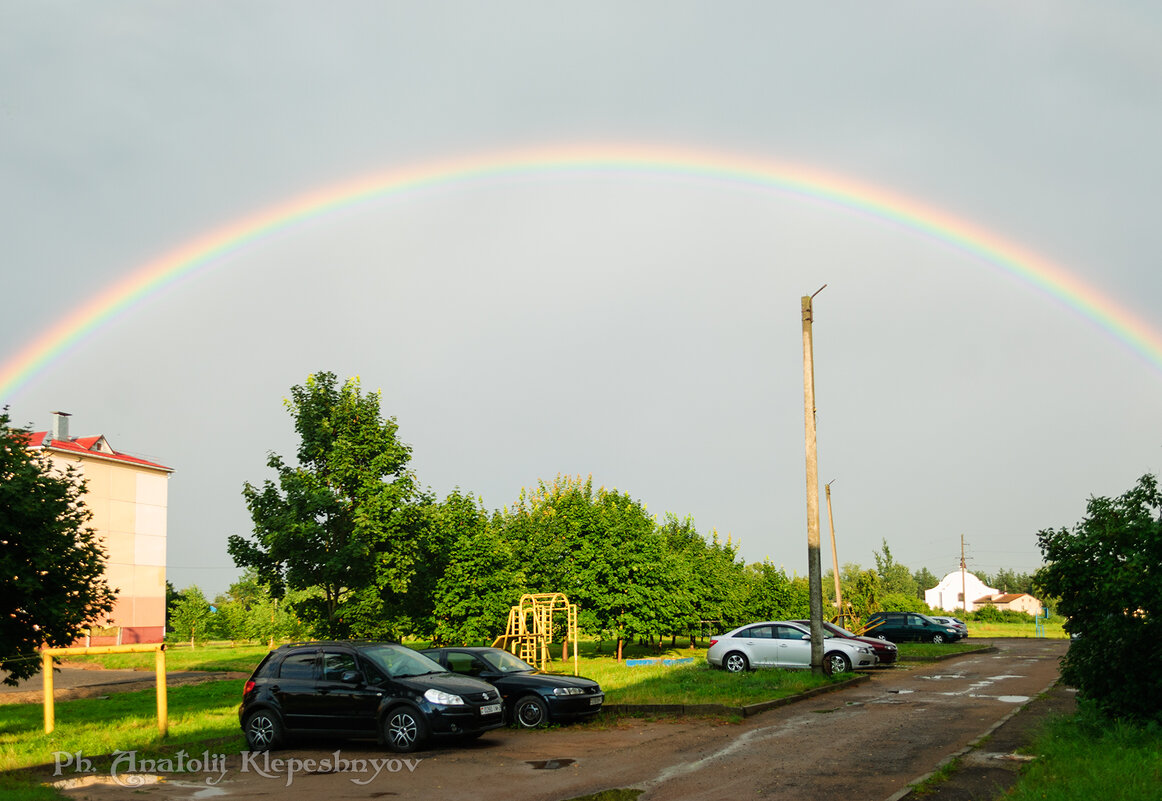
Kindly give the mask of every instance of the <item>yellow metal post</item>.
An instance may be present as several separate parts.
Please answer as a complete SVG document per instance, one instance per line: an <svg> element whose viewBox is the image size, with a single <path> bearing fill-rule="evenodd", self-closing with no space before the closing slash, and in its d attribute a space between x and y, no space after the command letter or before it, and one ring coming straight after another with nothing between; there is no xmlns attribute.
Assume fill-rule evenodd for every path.
<svg viewBox="0 0 1162 801"><path fill-rule="evenodd" d="M156 651L155 659L156 679L156 692L158 723L159 735L163 738L167 736L168 728L167 687L165 654L164 646Z"/></svg>
<svg viewBox="0 0 1162 801"><path fill-rule="evenodd" d="M53 673L53 658L45 651L42 655L42 663L44 707L44 730L46 734L50 733L54 730L55 724Z"/></svg>
<svg viewBox="0 0 1162 801"><path fill-rule="evenodd" d="M157 702L159 722L159 730L164 737L168 730L166 699L166 682L165 665L163 652L164 643L91 647L53 648L42 650L42 668L44 687L44 710L45 732L50 734L54 729L54 697L52 667L53 656L112 654L110 653L134 653L156 651L157 656L155 661L158 681L157 692L158 697Z"/></svg>

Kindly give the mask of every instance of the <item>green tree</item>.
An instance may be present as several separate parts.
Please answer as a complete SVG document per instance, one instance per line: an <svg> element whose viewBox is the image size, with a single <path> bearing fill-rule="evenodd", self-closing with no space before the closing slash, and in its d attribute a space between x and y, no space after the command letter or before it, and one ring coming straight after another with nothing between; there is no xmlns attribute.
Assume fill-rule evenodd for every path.
<svg viewBox="0 0 1162 801"><path fill-rule="evenodd" d="M676 613L673 604L677 573L676 562L643 505L621 492L593 488L592 479L559 476L551 485L542 480L534 491L523 491L517 502L502 512L499 520L505 540L510 543L523 568L529 592L564 592L579 608L580 625L586 630L616 640L619 657L626 639L652 636L665 630Z"/></svg>
<svg viewBox="0 0 1162 801"><path fill-rule="evenodd" d="M807 618L810 614L808 579L801 577L788 577L783 569L776 566L768 560L746 566L745 575L748 591L746 606L746 617L751 620L778 620Z"/></svg>
<svg viewBox="0 0 1162 801"><path fill-rule="evenodd" d="M253 540L231 535L228 548L237 565L252 568L274 598L280 598L289 590L318 589L319 594L299 601L301 616L326 636L339 637L348 634L351 624L345 617L354 595L371 589L385 603L399 603L415 575L419 556L415 535L424 515L416 509L428 500L407 468L412 450L398 440L396 420L381 418L379 393L363 394L356 378L339 385L334 374L321 371L292 389L286 404L300 438L297 465L289 465L278 454L271 453L266 464L277 473L277 483L267 480L259 488L247 482L242 490L254 524Z"/></svg>
<svg viewBox="0 0 1162 801"><path fill-rule="evenodd" d="M884 594L896 594L912 596L916 596L917 592L916 581L907 567L894 561L886 539L882 539L882 549L874 554L878 573L881 580L881 589Z"/></svg>
<svg viewBox="0 0 1162 801"><path fill-rule="evenodd" d="M1108 717L1162 722L1162 512L1162 498L1155 476L1144 475L1131 490L1117 498L1090 497L1084 519L1072 529L1044 530L1037 535L1046 565L1037 574L1037 583L1059 599L1056 611L1068 618L1065 629L1076 636L1063 662L1062 678L1079 689L1079 697L1090 700Z"/></svg>
<svg viewBox="0 0 1162 801"><path fill-rule="evenodd" d="M455 492L440 506L438 525L453 532L455 541L446 568L436 583L433 594L433 638L441 644L469 644L480 641L488 642L505 631L509 609L518 602L524 591L524 575L511 547L500 535L499 527L470 495L465 496Z"/></svg>
<svg viewBox="0 0 1162 801"><path fill-rule="evenodd" d="M916 585L918 598L923 599L925 591L933 588L939 584L940 579L933 574L927 567L923 567L913 573L913 579Z"/></svg>
<svg viewBox="0 0 1162 801"><path fill-rule="evenodd" d="M210 604L201 589L194 585L182 590L180 599L175 604L169 623L170 627L169 636L172 641L193 643L205 641L214 635L217 622Z"/></svg>
<svg viewBox="0 0 1162 801"><path fill-rule="evenodd" d="M55 468L47 455L28 449L28 431L11 427L7 406L0 413L0 609L0 670L6 674L3 683L13 685L36 674L42 665L37 653L40 646L67 647L74 642L82 625L99 622L112 611L116 593L105 580L106 553L96 533L85 525L92 515L84 504L85 487L79 472L71 465L62 470Z"/></svg>

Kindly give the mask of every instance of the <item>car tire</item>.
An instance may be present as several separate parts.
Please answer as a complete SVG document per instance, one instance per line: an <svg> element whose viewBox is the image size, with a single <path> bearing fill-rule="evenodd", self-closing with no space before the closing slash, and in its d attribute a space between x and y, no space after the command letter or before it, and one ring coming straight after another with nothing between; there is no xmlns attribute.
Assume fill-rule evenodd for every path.
<svg viewBox="0 0 1162 801"><path fill-rule="evenodd" d="M932 635L931 642L934 644L942 644L946 642L945 636L940 633L936 633Z"/></svg>
<svg viewBox="0 0 1162 801"><path fill-rule="evenodd" d="M539 697L531 695L522 696L514 705L511 714L512 721L518 728L533 729L547 725L549 718L549 712L547 704Z"/></svg>
<svg viewBox="0 0 1162 801"><path fill-rule="evenodd" d="M421 713L408 705L391 709L384 718L383 727L384 741L388 749L396 753L412 753L424 745L428 736L427 725Z"/></svg>
<svg viewBox="0 0 1162 801"><path fill-rule="evenodd" d="M243 728L247 744L250 751L265 751L278 749L282 745L285 734L281 721L275 713L265 709L260 709L248 715Z"/></svg>
<svg viewBox="0 0 1162 801"><path fill-rule="evenodd" d="M877 634L879 635L875 635L881 640L886 641L890 641L888 637L885 636L887 635L881 634Z"/></svg>
<svg viewBox="0 0 1162 801"><path fill-rule="evenodd" d="M851 671L851 661L846 655L838 651L834 651L824 655L824 666L828 676Z"/></svg>
<svg viewBox="0 0 1162 801"><path fill-rule="evenodd" d="M749 662L746 656L740 652L735 651L727 654L723 660L723 667L726 671L734 673L744 672L749 670Z"/></svg>

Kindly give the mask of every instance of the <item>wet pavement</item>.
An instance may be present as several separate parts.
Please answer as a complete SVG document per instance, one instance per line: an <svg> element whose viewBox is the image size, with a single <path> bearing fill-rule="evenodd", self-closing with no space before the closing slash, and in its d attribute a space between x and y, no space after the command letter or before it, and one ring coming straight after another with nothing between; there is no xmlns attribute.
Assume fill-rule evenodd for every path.
<svg viewBox="0 0 1162 801"><path fill-rule="evenodd" d="M788 801L839 796L886 800L983 735L1032 698L1049 689L1058 676L1058 660L1069 644L1062 640L996 640L994 652L969 655L934 664L907 664L874 674L871 681L779 708L736 723L696 718L651 721L625 718L613 724L553 728L539 731L496 730L460 747L437 747L402 758L368 743L348 742L300 746L268 754L204 754L198 767L186 762L184 774L169 774L166 781L149 785L145 770L123 771L122 779L142 777L142 784L131 791L138 799L238 798L333 799L391 798L559 801L613 788L641 789L643 801L675 799L775 798ZM67 791L72 800L126 798L126 787L95 784ZM152 765L156 774L166 775L166 765Z"/></svg>

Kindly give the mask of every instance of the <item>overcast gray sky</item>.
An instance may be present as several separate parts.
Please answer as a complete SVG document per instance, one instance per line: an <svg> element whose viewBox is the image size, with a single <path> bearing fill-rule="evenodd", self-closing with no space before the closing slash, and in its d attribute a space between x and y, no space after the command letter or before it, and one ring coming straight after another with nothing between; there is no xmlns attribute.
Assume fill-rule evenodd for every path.
<svg viewBox="0 0 1162 801"><path fill-rule="evenodd" d="M420 480L442 496L458 485L499 509L540 478L579 473L740 542L742 555L806 573L800 297L828 284L816 300L815 343L820 479L833 484L840 561L867 564L885 538L898 561L940 574L956 568L963 534L972 569L1032 571L1040 562L1034 533L1080 520L1087 496L1118 494L1162 465L1162 370L1076 312L994 266L883 220L770 190L626 169L586 175L548 173L448 184L321 217L245 249L119 315L6 399L15 422L47 429L54 409L72 412L72 434L105 434L116 448L171 465L168 571L173 584L221 592L237 574L225 549L227 535L250 532L241 483L263 481L268 450L292 456L296 442L282 399L312 371L357 375L398 422ZM1016 243L1089 284L1158 330L1162 295L1158 187L1162 182L1162 9L1130 2L834 3L64 3L0 1L0 217L3 221L0 363L97 292L198 236L297 196L364 175L547 146L685 148L814 168L902 195Z"/></svg>

